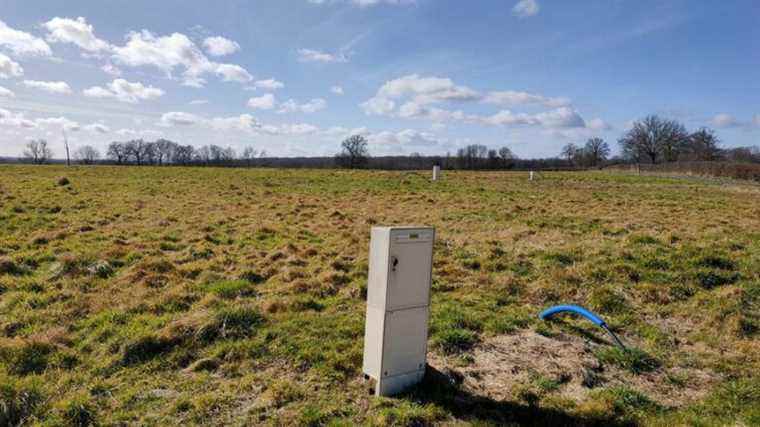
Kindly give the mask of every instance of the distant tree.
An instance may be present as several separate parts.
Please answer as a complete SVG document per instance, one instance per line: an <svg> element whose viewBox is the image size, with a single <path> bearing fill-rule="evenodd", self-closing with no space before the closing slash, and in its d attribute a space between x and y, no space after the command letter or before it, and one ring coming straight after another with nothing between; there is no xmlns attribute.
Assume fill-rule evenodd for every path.
<svg viewBox="0 0 760 427"><path fill-rule="evenodd" d="M561 156L569 161L574 164L577 159L578 155L580 151L579 147L572 143L568 143L563 147L561 152Z"/></svg>
<svg viewBox="0 0 760 427"><path fill-rule="evenodd" d="M471 144L457 150L457 156L458 164L461 169L478 169L482 168L488 155L488 149L486 146L478 144Z"/></svg>
<svg viewBox="0 0 760 427"><path fill-rule="evenodd" d="M586 160L590 166L597 166L606 161L610 153L609 145L602 139L597 137L595 137L587 140L587 141L583 149L583 153Z"/></svg>
<svg viewBox="0 0 760 427"><path fill-rule="evenodd" d="M154 142L155 152L155 157L160 167L164 162L171 162L171 160L178 144L166 139L159 139Z"/></svg>
<svg viewBox="0 0 760 427"><path fill-rule="evenodd" d="M676 121L663 119L655 115L650 115L634 124L619 141L623 153L626 158L637 161L648 160L652 163L656 163L660 160L671 161L677 160L679 155L684 152L688 142L688 134L683 125Z"/></svg>
<svg viewBox="0 0 760 427"><path fill-rule="evenodd" d="M249 146L244 149L241 155L241 159L245 162L246 166L250 168L252 165L253 159L255 159L257 154L256 150L252 147Z"/></svg>
<svg viewBox="0 0 760 427"><path fill-rule="evenodd" d="M706 161L718 160L721 156L721 151L719 147L720 142L713 130L706 128L702 128L692 133L689 138L689 149L691 157L695 160Z"/></svg>
<svg viewBox="0 0 760 427"><path fill-rule="evenodd" d="M199 163L206 166L210 164L212 158L211 149L208 145L199 148L195 150L194 160Z"/></svg>
<svg viewBox="0 0 760 427"><path fill-rule="evenodd" d="M107 152L107 156L112 159L116 161L116 163L120 165L127 161L128 156L129 156L126 144L122 142L111 142L108 147Z"/></svg>
<svg viewBox="0 0 760 427"><path fill-rule="evenodd" d="M177 145L174 150L172 156L172 162L175 164L179 164L185 166L189 164L193 161L195 154L195 148L191 145Z"/></svg>
<svg viewBox="0 0 760 427"><path fill-rule="evenodd" d="M52 150L48 146L48 142L42 138L37 140L32 140L26 143L26 148L23 154L24 156L35 164L43 164L52 158Z"/></svg>
<svg viewBox="0 0 760 427"><path fill-rule="evenodd" d="M335 159L338 165L342 167L346 167L351 169L363 167L368 163L369 155L366 138L360 135L352 135L341 143L342 151L335 156Z"/></svg>
<svg viewBox="0 0 760 427"><path fill-rule="evenodd" d="M93 147L89 145L85 145L77 149L74 154L74 158L81 163L87 165L93 164L100 159L100 152Z"/></svg>
<svg viewBox="0 0 760 427"><path fill-rule="evenodd" d="M516 157L509 147L503 146L498 151L498 156L502 164L502 167L507 169L511 168L513 164Z"/></svg>
<svg viewBox="0 0 760 427"><path fill-rule="evenodd" d="M147 164L151 165L155 165L158 160L158 150L155 142L146 142L144 145L143 156Z"/></svg>
<svg viewBox="0 0 760 427"><path fill-rule="evenodd" d="M151 153L152 147L151 149L150 144L141 139L132 140L125 143L125 148L128 158L132 158L138 166L143 164Z"/></svg>

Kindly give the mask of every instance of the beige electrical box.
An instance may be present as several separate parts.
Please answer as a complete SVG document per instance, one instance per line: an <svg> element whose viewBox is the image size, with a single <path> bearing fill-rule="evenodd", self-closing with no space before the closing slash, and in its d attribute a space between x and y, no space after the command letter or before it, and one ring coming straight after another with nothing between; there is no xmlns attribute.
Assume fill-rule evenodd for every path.
<svg viewBox="0 0 760 427"><path fill-rule="evenodd" d="M434 229L429 227L373 227L371 234L366 323L363 368L365 375L375 380L374 393L383 396L395 394L420 381L424 375L426 364L427 342L432 268L432 253L435 234Z"/></svg>

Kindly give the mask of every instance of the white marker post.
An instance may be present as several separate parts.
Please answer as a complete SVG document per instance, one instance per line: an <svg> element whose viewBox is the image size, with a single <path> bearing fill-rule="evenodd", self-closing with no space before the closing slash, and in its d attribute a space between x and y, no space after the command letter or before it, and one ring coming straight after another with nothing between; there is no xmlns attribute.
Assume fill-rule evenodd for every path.
<svg viewBox="0 0 760 427"><path fill-rule="evenodd" d="M440 166L438 165L434 165L433 168L433 172L432 179L433 181L437 181L439 179L440 171Z"/></svg>
<svg viewBox="0 0 760 427"><path fill-rule="evenodd" d="M530 171L529 176L529 180L532 181L534 180L534 172L532 171Z"/></svg>
<svg viewBox="0 0 760 427"><path fill-rule="evenodd" d="M363 370L366 379L372 378L375 382L372 392L379 397L397 394L422 380L426 367L426 361L433 247L435 232L431 227L373 227L371 233L365 338L364 345Z"/></svg>

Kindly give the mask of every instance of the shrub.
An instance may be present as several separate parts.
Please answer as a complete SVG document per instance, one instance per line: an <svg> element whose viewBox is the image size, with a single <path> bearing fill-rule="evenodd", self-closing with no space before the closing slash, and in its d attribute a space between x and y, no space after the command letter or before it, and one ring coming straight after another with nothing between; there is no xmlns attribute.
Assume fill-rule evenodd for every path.
<svg viewBox="0 0 760 427"><path fill-rule="evenodd" d="M56 182L58 186L66 186L70 184L70 180L66 177L59 177Z"/></svg>

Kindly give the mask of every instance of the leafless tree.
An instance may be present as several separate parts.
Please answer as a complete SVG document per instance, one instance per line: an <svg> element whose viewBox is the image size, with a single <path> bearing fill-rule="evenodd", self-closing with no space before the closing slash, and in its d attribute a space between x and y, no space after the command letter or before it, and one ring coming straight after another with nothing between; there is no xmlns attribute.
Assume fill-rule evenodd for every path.
<svg viewBox="0 0 760 427"><path fill-rule="evenodd" d="M182 165L184 166L190 164L193 160L195 154L195 150L193 146L189 145L177 145L174 150L172 160L173 163Z"/></svg>
<svg viewBox="0 0 760 427"><path fill-rule="evenodd" d="M174 151L177 147L177 144L171 141L164 139L159 139L154 143L155 149L155 156L159 166L163 165L165 161L166 162L171 162Z"/></svg>
<svg viewBox="0 0 760 427"><path fill-rule="evenodd" d="M579 147L573 143L568 143L563 147L561 152L561 156L569 161L569 162L574 163L576 162L578 155L580 151Z"/></svg>
<svg viewBox="0 0 760 427"><path fill-rule="evenodd" d="M472 144L457 150L457 162L460 168L465 169L479 169L485 166L488 153L488 149L486 146L478 144Z"/></svg>
<svg viewBox="0 0 760 427"><path fill-rule="evenodd" d="M634 123L633 127L619 140L624 156L635 161L646 159L655 164L659 160L672 161L677 160L679 154L683 152L688 142L688 134L683 125L676 121L663 119L655 115L650 115L640 121Z"/></svg>
<svg viewBox="0 0 760 427"><path fill-rule="evenodd" d="M74 154L74 158L83 164L88 165L94 164L98 160L100 159L100 152L93 147L89 145L85 145L77 149Z"/></svg>
<svg viewBox="0 0 760 427"><path fill-rule="evenodd" d="M583 156L590 166L597 166L607 160L610 153L609 145L601 138L595 137L588 139L583 149Z"/></svg>
<svg viewBox="0 0 760 427"><path fill-rule="evenodd" d="M368 162L369 155L366 138L360 135L352 135L341 143L342 151L335 156L335 160L339 166L346 167L351 169L358 168L365 166Z"/></svg>
<svg viewBox="0 0 760 427"><path fill-rule="evenodd" d="M43 164L52 158L52 152L48 145L47 140L41 139L28 141L24 152L24 156L30 160L35 164Z"/></svg>
<svg viewBox="0 0 760 427"><path fill-rule="evenodd" d="M509 168L513 165L514 161L517 157L511 150L509 147L503 146L498 151L498 156L503 168Z"/></svg>
<svg viewBox="0 0 760 427"><path fill-rule="evenodd" d="M246 147L243 151L241 155L241 160L245 161L247 167L251 167L253 159L255 158L257 153L255 149L252 147Z"/></svg>
<svg viewBox="0 0 760 427"><path fill-rule="evenodd" d="M142 165L145 161L150 153L150 149L148 143L141 139L131 140L125 144L127 156L133 158L137 165Z"/></svg>
<svg viewBox="0 0 760 427"><path fill-rule="evenodd" d="M116 163L120 165L127 161L129 155L126 143L113 141L109 144L107 152L107 156L112 159L116 161Z"/></svg>
<svg viewBox="0 0 760 427"><path fill-rule="evenodd" d="M701 128L701 129L691 134L689 138L689 153L694 160L707 161L719 160L721 156L721 151L719 147L720 141L713 130L706 128Z"/></svg>

